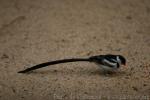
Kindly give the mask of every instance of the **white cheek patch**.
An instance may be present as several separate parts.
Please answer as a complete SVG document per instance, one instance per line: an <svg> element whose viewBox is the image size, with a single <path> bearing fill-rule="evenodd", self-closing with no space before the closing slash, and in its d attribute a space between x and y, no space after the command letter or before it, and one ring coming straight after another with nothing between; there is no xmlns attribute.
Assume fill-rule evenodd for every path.
<svg viewBox="0 0 150 100"><path fill-rule="evenodd" d="M121 59L120 61L119 56L117 56L117 61L121 66Z"/></svg>

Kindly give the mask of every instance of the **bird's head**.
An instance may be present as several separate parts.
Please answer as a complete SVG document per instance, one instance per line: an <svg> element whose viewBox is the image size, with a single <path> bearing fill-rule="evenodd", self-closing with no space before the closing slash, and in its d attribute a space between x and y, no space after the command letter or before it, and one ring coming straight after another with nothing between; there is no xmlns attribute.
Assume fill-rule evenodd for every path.
<svg viewBox="0 0 150 100"><path fill-rule="evenodd" d="M122 65L126 65L126 61L125 57L121 56L123 55L118 55L118 56L120 60Z"/></svg>

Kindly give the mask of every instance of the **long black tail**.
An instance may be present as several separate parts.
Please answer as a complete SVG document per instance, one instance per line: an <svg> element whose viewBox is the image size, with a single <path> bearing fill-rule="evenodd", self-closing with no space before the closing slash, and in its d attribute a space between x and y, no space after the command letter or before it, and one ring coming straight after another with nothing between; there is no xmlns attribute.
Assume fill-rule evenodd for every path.
<svg viewBox="0 0 150 100"><path fill-rule="evenodd" d="M53 61L48 62L39 64L32 67L26 69L22 71L17 72L20 73L26 73L30 71L35 70L40 68L45 67L49 65L53 65L63 63L71 62L84 61L90 61L90 59L88 58L74 58L72 59L65 59Z"/></svg>

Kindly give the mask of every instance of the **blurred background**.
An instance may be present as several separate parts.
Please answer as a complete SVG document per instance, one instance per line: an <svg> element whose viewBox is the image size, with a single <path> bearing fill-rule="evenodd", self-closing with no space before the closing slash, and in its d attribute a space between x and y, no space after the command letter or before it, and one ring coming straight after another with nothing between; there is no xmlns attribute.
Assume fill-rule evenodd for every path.
<svg viewBox="0 0 150 100"><path fill-rule="evenodd" d="M83 100L88 99L101 100L120 99L125 98L129 100L137 99L148 100L150 96L150 29L150 0L0 0L0 74L0 100L8 100L12 99L21 100L30 100L34 99L39 100L43 99L48 100L66 99L67 100ZM127 59L127 67L121 69L118 73L108 76L103 75L99 69L95 64L87 63L71 63L52 66L35 71L29 74L18 74L17 72L30 66L44 62L58 59L80 57L86 57L94 55L99 55L102 54L119 54L124 55Z"/></svg>

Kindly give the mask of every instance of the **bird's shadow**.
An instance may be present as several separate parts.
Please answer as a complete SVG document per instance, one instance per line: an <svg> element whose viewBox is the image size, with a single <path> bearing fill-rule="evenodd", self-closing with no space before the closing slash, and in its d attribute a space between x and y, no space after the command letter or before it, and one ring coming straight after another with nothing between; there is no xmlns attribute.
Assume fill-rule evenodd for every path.
<svg viewBox="0 0 150 100"><path fill-rule="evenodd" d="M109 72L105 72L102 70L96 70L90 73L93 73L90 75L97 75L109 77L117 77L120 76L118 77L123 76L127 74L125 71L121 71Z"/></svg>

